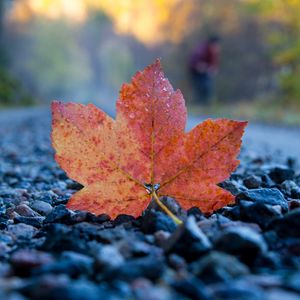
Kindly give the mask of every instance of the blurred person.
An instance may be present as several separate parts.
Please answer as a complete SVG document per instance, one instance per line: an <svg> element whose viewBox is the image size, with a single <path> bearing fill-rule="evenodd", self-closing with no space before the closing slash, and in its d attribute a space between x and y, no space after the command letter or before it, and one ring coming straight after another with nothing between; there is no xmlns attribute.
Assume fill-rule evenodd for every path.
<svg viewBox="0 0 300 300"><path fill-rule="evenodd" d="M209 104L213 96L214 82L215 77L218 71L219 64L220 48L220 38L214 35L199 43L191 55L189 62L189 68L192 79L193 84L197 99L200 98L199 101L204 104Z"/></svg>

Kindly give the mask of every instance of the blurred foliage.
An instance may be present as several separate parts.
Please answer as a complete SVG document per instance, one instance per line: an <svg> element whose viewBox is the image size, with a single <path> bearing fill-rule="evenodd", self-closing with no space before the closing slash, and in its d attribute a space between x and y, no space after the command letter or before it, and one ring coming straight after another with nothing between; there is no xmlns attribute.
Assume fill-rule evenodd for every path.
<svg viewBox="0 0 300 300"><path fill-rule="evenodd" d="M260 29L260 25L255 15L246 10L245 3L239 0L198 0L199 5L194 8L195 15L191 15L192 22L195 24L192 31L182 41L177 47L173 47L165 57L166 60L165 67L171 77L182 90L187 99L191 101L197 102L197 96L192 93L192 86L186 66L190 55L197 44L211 34L217 33L221 38L221 56L219 72L216 84L216 100L224 104L239 101L251 101L261 94L265 94L270 92L274 89L273 66L268 46Z"/></svg>
<svg viewBox="0 0 300 300"><path fill-rule="evenodd" d="M300 122L299 108L285 105L283 110L283 105L278 101L274 101L274 95L264 95L250 102L248 101L240 101L236 103L231 103L227 104L216 102L209 106L196 105L192 104L189 107L189 113L196 116L200 114L212 116L214 118L225 118L223 117L238 119L242 119L247 120L251 122L258 122L262 121L275 124L276 123L283 123L287 125L299 126Z"/></svg>
<svg viewBox="0 0 300 300"><path fill-rule="evenodd" d="M3 25L4 7L4 3L2 0L0 3L0 106L22 105L29 105L34 103L33 98L27 93L25 91L20 80L16 79L9 71L9 57L4 45L3 34Z"/></svg>
<svg viewBox="0 0 300 300"><path fill-rule="evenodd" d="M284 100L300 105L300 32L300 1L296 0L266 0L262 1L254 0L249 0L249 6L253 11L256 14L262 17L261 22L264 26L266 36L268 42L271 46L273 63L277 66L277 76Z"/></svg>
<svg viewBox="0 0 300 300"><path fill-rule="evenodd" d="M136 71L133 67L134 65L133 58L130 50L128 46L121 41L117 40L110 40L103 45L99 52L99 60L101 60L101 57L106 57L105 61L102 62L101 66L103 71L106 75L104 79L105 83L104 84L109 88L117 91L120 87L120 82L126 78L130 78ZM119 50L122 49L122 51Z"/></svg>
<svg viewBox="0 0 300 300"><path fill-rule="evenodd" d="M114 102L118 95L117 90L124 81L128 81L135 71L143 68L160 56L165 71L174 86L181 89L188 103L197 103L197 96L194 94L187 63L195 46L209 35L216 33L221 36L222 42L221 64L216 84L216 101L222 106L238 102L254 103L264 97L271 99L265 109L273 105L291 104L297 110L300 102L300 43L298 39L300 28L300 1L292 0L147 0L73 0L2 0L8 3L3 35L5 43L4 47L10 58L9 73L16 78L37 98L47 102L54 98L77 101L95 101L103 107L113 106ZM285 101L280 103L279 98Z"/></svg>
<svg viewBox="0 0 300 300"><path fill-rule="evenodd" d="M30 95L25 92L20 82L14 78L9 74L5 68L1 67L0 68L0 106L24 105L30 105L34 103L33 99Z"/></svg>
<svg viewBox="0 0 300 300"><path fill-rule="evenodd" d="M148 45L155 45L164 42L179 42L182 38L184 34L192 29L189 20L191 14L197 6L198 0L124 0L100 0L78 0L74 1L66 0L21 0L15 3L10 18L25 22L31 20L32 16L38 16L54 20L68 19L80 23L86 22L89 16L91 10L101 11L107 15L112 20L116 33L127 34L131 34L139 40Z"/></svg>
<svg viewBox="0 0 300 300"><path fill-rule="evenodd" d="M34 79L35 92L41 97L52 94L60 98L67 94L71 96L77 93L76 97L83 96L78 89L79 86L85 86L89 81L91 77L90 69L88 66L88 58L85 52L81 48L80 43L73 38L76 33L77 28L62 21L53 23L45 22L38 20L38 26L30 27L30 35L34 36L37 42L23 50L28 52L23 54L27 59L20 59L19 63L31 74L38 74Z"/></svg>

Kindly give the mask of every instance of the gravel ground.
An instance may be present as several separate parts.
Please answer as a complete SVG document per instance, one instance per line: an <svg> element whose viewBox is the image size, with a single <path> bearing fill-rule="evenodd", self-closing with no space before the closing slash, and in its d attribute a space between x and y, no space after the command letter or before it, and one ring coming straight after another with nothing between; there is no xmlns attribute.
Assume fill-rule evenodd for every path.
<svg viewBox="0 0 300 300"><path fill-rule="evenodd" d="M15 112L7 113L0 118L0 299L15 300L33 299L54 300L140 299L153 300L194 299L207 300L212 299L225 300L292 300L300 299L300 179L299 166L293 158L257 147L243 149L241 156L241 165L231 177L221 185L236 195L236 203L206 217L195 207L187 212L182 211L173 199L165 198L164 203L180 217L186 220L185 225L178 227L152 203L142 217L136 219L127 215L120 215L113 221L105 214L97 216L83 211L70 211L64 207L71 194L82 187L68 178L54 162L49 139L49 115L34 110L26 115L20 111L17 119Z"/></svg>

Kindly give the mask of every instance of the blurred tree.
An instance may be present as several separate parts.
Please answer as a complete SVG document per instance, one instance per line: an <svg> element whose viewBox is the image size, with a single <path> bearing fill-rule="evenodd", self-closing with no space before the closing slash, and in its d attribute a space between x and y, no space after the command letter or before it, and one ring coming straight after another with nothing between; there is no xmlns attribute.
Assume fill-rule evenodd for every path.
<svg viewBox="0 0 300 300"><path fill-rule="evenodd" d="M267 11L272 0L259 1L255 0L119 0L75 0L22 0L14 2L6 19L6 43L10 43L9 54L13 59L9 70L33 93L45 101L57 97L74 100L107 99L111 102L117 95L116 89L133 74L135 70L143 68L157 57L161 57L166 72L173 84L182 90L187 100L192 100L191 87L187 70L188 57L197 43L212 33L218 33L222 39L221 65L217 85L217 98L224 103L243 100L248 101L269 93L274 87L274 62L279 62L270 53L260 26L265 22L261 16L264 9L260 8L256 14L249 13L249 7L254 5L254 1L264 3ZM289 68L281 68L281 74L289 72ZM276 27L278 23L271 23ZM295 82L292 86L297 87Z"/></svg>
<svg viewBox="0 0 300 300"><path fill-rule="evenodd" d="M273 68L271 58L263 35L260 31L259 19L254 15L247 11L244 3L240 0L198 0L198 5L194 6L194 11L189 20L194 25L188 36L180 43L178 47L173 47L171 51L166 52L166 68L182 90L187 99L192 100L196 103L198 103L197 99L193 99L191 92L191 86L189 78L186 72L186 66L189 56L199 41L203 40L211 34L217 33L221 38L221 63L216 86L216 99L220 102L225 103L244 100L248 102L271 91L273 78L272 79Z"/></svg>
<svg viewBox="0 0 300 300"><path fill-rule="evenodd" d="M38 22L34 22L31 27L31 34L34 39L32 46L26 54L26 59L21 59L19 62L29 74L39 74L33 78L31 83L34 87L36 93L41 99L47 96L58 98L76 99L85 98L84 88L86 88L91 76L88 57L76 38L76 26L72 26L64 21L56 22L44 22L40 19Z"/></svg>
<svg viewBox="0 0 300 300"><path fill-rule="evenodd" d="M5 105L17 105L21 104L25 105L32 104L33 100L24 90L22 86L21 82L16 79L10 74L8 70L9 62L9 58L7 53L3 36L4 32L3 30L4 18L5 5L7 1L2 0L4 1L0 1L0 106Z"/></svg>
<svg viewBox="0 0 300 300"><path fill-rule="evenodd" d="M182 39L191 28L189 19L198 3L198 0L130 0L126 1L122 0L78 0L74 1L66 0L25 0L16 2L13 8L11 15L12 19L27 23L34 16L38 16L52 20L67 19L77 23L85 22L89 15L89 10L98 10L102 11L111 18L113 24L116 32L123 34L129 34L148 45L156 45L165 42L172 42L176 43L182 40Z"/></svg>
<svg viewBox="0 0 300 300"><path fill-rule="evenodd" d="M263 1L253 0L248 0L249 6L253 12L262 16L261 23L263 23L269 44L272 46L272 55L274 63L277 65L277 69L278 81L285 100L300 105L300 42L299 38L300 34L300 1L296 0L267 0Z"/></svg>

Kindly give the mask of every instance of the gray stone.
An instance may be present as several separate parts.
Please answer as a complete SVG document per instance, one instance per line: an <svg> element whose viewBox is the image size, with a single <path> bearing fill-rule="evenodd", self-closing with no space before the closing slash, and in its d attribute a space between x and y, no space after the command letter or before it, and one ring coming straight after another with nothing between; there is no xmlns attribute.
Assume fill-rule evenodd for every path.
<svg viewBox="0 0 300 300"><path fill-rule="evenodd" d="M252 176L249 176L243 180L243 183L247 188L251 189L255 189L260 187L262 183L262 181L260 177L255 175L250 175Z"/></svg>
<svg viewBox="0 0 300 300"><path fill-rule="evenodd" d="M80 280L76 281L72 281L67 284L54 287L50 288L47 286L43 288L43 286L39 286L38 289L39 293L36 292L34 299L38 299L53 300L51 299L60 300L97 300L106 298L111 299L109 295L102 292L101 291L98 286L91 282L86 280Z"/></svg>
<svg viewBox="0 0 300 300"><path fill-rule="evenodd" d="M31 203L31 208L37 212L42 215L47 215L52 211L53 207L48 203L44 201L38 200L36 200Z"/></svg>
<svg viewBox="0 0 300 300"><path fill-rule="evenodd" d="M164 259L162 256L156 256L153 255L144 257L133 259L128 260L119 266L111 268L104 273L103 276L105 280L121 280L129 282L139 277L144 277L152 280L156 280L161 277L163 272L165 268ZM113 260L113 257L110 258Z"/></svg>
<svg viewBox="0 0 300 300"><path fill-rule="evenodd" d="M249 228L245 227L233 227L225 230L215 242L215 248L218 250L223 251L230 254L237 255L243 259L244 261L249 262L253 260L257 255L266 251L267 249L267 245L265 241L261 235L255 231Z"/></svg>
<svg viewBox="0 0 300 300"><path fill-rule="evenodd" d="M296 199L290 199L289 203L288 201L289 207L290 208L288 209L293 210L297 208L300 208L300 200Z"/></svg>
<svg viewBox="0 0 300 300"><path fill-rule="evenodd" d="M278 189L274 188L268 189L270 188L262 188L260 189L254 189L246 191L239 193L236 197L236 201L239 203L240 200L252 201L253 202L258 202L270 205L279 205L282 207L283 211L287 211L288 209L288 204L283 195Z"/></svg>
<svg viewBox="0 0 300 300"><path fill-rule="evenodd" d="M101 247L95 255L95 262L96 268L101 269L105 269L114 267L118 267L124 263L124 259L117 248L115 246L111 245L106 245L102 247Z"/></svg>
<svg viewBox="0 0 300 300"><path fill-rule="evenodd" d="M231 180L227 180L223 181L223 182L219 184L219 186L227 190L233 194L233 195L237 195L241 190L242 187L235 181Z"/></svg>
<svg viewBox="0 0 300 300"><path fill-rule="evenodd" d="M57 206L49 213L44 221L45 223L49 223L60 222L62 223L70 219L71 213L63 204L61 204Z"/></svg>
<svg viewBox="0 0 300 300"><path fill-rule="evenodd" d="M22 223L33 226L37 228L43 227L42 226L44 220L44 217L30 217L16 216L14 220L15 223Z"/></svg>
<svg viewBox="0 0 300 300"><path fill-rule="evenodd" d="M284 286L288 289L294 291L298 293L300 293L300 272L298 272L293 274L293 273L288 276L287 275L284 279Z"/></svg>
<svg viewBox="0 0 300 300"><path fill-rule="evenodd" d="M194 216L189 216L186 222L178 227L176 230L164 244L163 249L167 252L173 252L178 254L184 257L188 260L192 260L202 254L208 251L212 247L211 243L207 237L199 227L196 222Z"/></svg>
<svg viewBox="0 0 300 300"><path fill-rule="evenodd" d="M94 259L91 257L87 255L79 253L72 251L64 251L61 256L61 259L74 261L79 262L87 266L87 268L92 268L93 262L94 264Z"/></svg>
<svg viewBox="0 0 300 300"><path fill-rule="evenodd" d="M38 230L34 227L33 226L21 223L19 224L9 225L7 229L7 233L8 232L14 237L17 239L21 238L26 239L32 239L37 232Z"/></svg>
<svg viewBox="0 0 300 300"><path fill-rule="evenodd" d="M228 282L217 284L212 287L212 292L213 296L212 299L225 300L269 300L268 296L267 296L269 292L265 293L263 289L253 284L243 281L231 281L233 282ZM282 300L281 298L277 300Z"/></svg>
<svg viewBox="0 0 300 300"><path fill-rule="evenodd" d="M160 230L154 233L155 242L158 246L162 247L169 237L170 237L171 233L166 231Z"/></svg>
<svg viewBox="0 0 300 300"><path fill-rule="evenodd" d="M20 216L29 217L34 217L39 216L39 214L33 210L28 206L25 204L22 204L18 205L15 209L15 210Z"/></svg>
<svg viewBox="0 0 300 300"><path fill-rule="evenodd" d="M192 263L191 267L191 271L203 281L207 283L212 283L220 281L230 281L241 276L247 275L250 272L247 266L241 263L238 259L233 256L221 252L213 251L206 255L198 261Z"/></svg>
<svg viewBox="0 0 300 300"><path fill-rule="evenodd" d="M274 219L269 225L268 228L273 229L281 236L284 237L294 237L299 238L300 236L300 208L296 208L283 216L284 217Z"/></svg>
<svg viewBox="0 0 300 300"><path fill-rule="evenodd" d="M261 202L255 202L245 201L241 200L239 204L240 210L240 215L242 220L245 221L259 224L262 228L265 228L273 218L281 216L281 206L278 205L274 206L265 204Z"/></svg>
<svg viewBox="0 0 300 300"><path fill-rule="evenodd" d="M268 292L268 300L299 300L299 295L298 293L294 293L289 291L282 290L278 288L277 289L273 289L269 291Z"/></svg>
<svg viewBox="0 0 300 300"><path fill-rule="evenodd" d="M286 180L289 180L294 178L295 172L294 170L288 167L284 166L277 166L270 170L269 173L270 178L275 182L279 184Z"/></svg>
<svg viewBox="0 0 300 300"><path fill-rule="evenodd" d="M15 273L19 275L20 276L24 276L29 275L32 269L51 263L55 260L54 259L51 254L31 249L22 249L24 250L19 250L13 253L11 257L11 263L14 269Z"/></svg>
<svg viewBox="0 0 300 300"><path fill-rule="evenodd" d="M282 192L289 197L292 197L292 195L294 191L295 190L299 189L299 188L295 182L291 180L285 180L285 181L281 183L280 187L279 187Z"/></svg>
<svg viewBox="0 0 300 300"><path fill-rule="evenodd" d="M176 229L176 225L172 219L167 215L163 212L152 209L147 209L143 216L141 220L141 228L144 233L149 234L154 233L158 231L174 232Z"/></svg>
<svg viewBox="0 0 300 300"><path fill-rule="evenodd" d="M11 247L9 246L5 243L0 241L0 258L5 258L10 251L11 251Z"/></svg>

